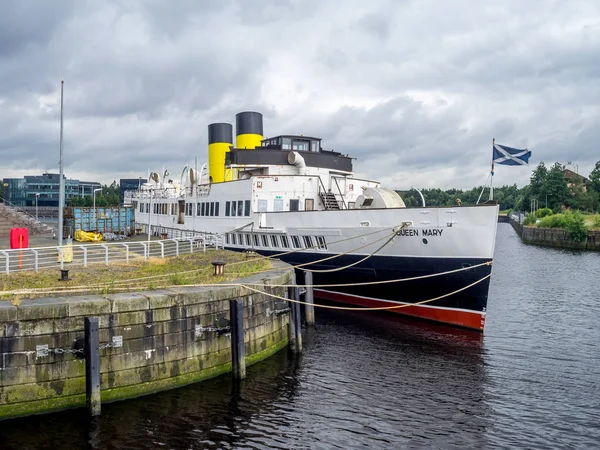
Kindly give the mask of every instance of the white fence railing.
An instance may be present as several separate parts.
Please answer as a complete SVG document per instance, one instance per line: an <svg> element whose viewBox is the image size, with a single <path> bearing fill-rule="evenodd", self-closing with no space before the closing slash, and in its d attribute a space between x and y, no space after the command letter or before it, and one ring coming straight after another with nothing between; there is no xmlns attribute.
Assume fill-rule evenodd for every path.
<svg viewBox="0 0 600 450"><path fill-rule="evenodd" d="M100 264L109 265L115 263L126 263L136 260L146 260L150 258L163 258L193 253L204 252L208 249L216 249L223 248L223 237L219 235L210 235L206 235L183 239L172 239L110 243L98 243L65 245L61 247L45 247L7 250L0 250L0 274L8 274L20 271L33 271L37 272L41 269L56 268L61 269L61 254L63 259L62 268L77 266L87 267L91 264Z"/></svg>

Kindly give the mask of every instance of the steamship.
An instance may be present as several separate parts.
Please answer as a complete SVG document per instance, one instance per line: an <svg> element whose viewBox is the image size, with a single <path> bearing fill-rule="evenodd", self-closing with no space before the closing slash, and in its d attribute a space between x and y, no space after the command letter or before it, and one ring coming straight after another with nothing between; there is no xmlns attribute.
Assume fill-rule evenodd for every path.
<svg viewBox="0 0 600 450"><path fill-rule="evenodd" d="M481 265L492 260L495 245L498 209L496 204L448 207L406 207L400 195L374 181L358 178L353 175L353 158L335 151L323 149L320 138L301 135L282 135L263 138L263 116L257 112L242 112L236 115L236 139L233 145L233 126L228 123L213 123L208 126L208 164L199 169L185 167L179 181L167 180L167 174L151 173L147 181L132 197L138 225L173 233L177 230L192 230L221 236L226 249L240 251L251 250L263 255L279 255L285 262L295 265L316 262L303 268L313 271L315 298L362 307L405 306L388 311L479 331L484 328L490 278L477 282L491 273L491 265ZM410 281L390 281L415 277L421 277ZM455 272L427 278L422 276L451 272ZM298 270L298 283L303 281L303 274ZM428 299L443 297L431 303Z"/></svg>

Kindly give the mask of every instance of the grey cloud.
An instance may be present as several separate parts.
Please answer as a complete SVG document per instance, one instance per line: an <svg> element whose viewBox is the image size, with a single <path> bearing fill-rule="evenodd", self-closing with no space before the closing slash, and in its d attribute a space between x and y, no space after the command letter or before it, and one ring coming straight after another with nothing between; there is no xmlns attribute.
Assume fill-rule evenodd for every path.
<svg viewBox="0 0 600 450"><path fill-rule="evenodd" d="M492 137L511 146L528 146L534 151L532 161L576 160L584 170L600 158L596 146L600 116L600 62L600 6L593 0L537 2L506 1L500 4L421 1L349 0L341 3L298 0L253 2L230 0L217 2L177 1L86 2L8 2L0 19L0 160L5 170L29 169L34 172L57 167L60 76L65 76L65 152L68 171L106 182L167 166L173 175L196 157L201 165L206 158L206 126L213 121L233 122L236 111L257 110L264 114L266 134L301 133L324 137L324 146L356 156L356 172L393 183L468 188L488 172ZM526 182L527 170L504 170L500 177L506 182Z"/></svg>

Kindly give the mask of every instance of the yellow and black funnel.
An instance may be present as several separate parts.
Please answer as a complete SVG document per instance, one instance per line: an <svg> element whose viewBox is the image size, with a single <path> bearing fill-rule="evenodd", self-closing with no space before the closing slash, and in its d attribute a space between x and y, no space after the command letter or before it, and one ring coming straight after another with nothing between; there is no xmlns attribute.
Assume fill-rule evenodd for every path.
<svg viewBox="0 0 600 450"><path fill-rule="evenodd" d="M227 123L213 123L208 125L208 149L209 171L209 176L212 183L222 182L231 178L229 173L226 173L225 164L226 155L233 143L233 134L232 125ZM228 168L226 172L231 172Z"/></svg>
<svg viewBox="0 0 600 450"><path fill-rule="evenodd" d="M261 145L261 142L263 138L263 117L261 113L248 111L236 114L236 148L243 149L253 149Z"/></svg>

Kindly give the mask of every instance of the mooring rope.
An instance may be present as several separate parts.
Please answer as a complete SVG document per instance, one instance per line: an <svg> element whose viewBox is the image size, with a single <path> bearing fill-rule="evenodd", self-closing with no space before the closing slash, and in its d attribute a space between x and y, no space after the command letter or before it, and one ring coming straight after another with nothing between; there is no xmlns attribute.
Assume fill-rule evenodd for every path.
<svg viewBox="0 0 600 450"><path fill-rule="evenodd" d="M246 285L241 286L253 292L266 295L270 297L282 300L305 305L310 305L316 307L327 309L359 311L376 311L398 309L430 303L450 296L459 293L483 281L492 276L489 274L480 279L464 287L443 295L414 303L408 303L386 307L347 307L308 303L300 300L290 299L253 288Z"/></svg>
<svg viewBox="0 0 600 450"><path fill-rule="evenodd" d="M269 284L269 288L280 287L326 288L345 287L350 287L374 285L397 283L408 281L412 281L440 276L469 270L483 266L488 266L492 265L492 261L488 261L477 265L470 266L443 272L412 277L388 280L383 280L368 282L340 283L334 284L315 284L311 285L301 284ZM50 289L22 290L4 291L0 294L7 295L46 294L62 293L66 292L73 293L82 293L91 292L89 287L85 288L74 286L67 291L65 289L57 290ZM208 283L179 285L165 285L159 286L155 289L160 289L194 287L215 287L264 286L264 283L224 283ZM109 291L120 292L125 292L140 291L140 286L131 287L110 287ZM271 271L275 269L269 269L265 271ZM286 271L290 268L284 268Z"/></svg>
<svg viewBox="0 0 600 450"><path fill-rule="evenodd" d="M345 266L328 269L314 269L308 271L318 273L329 273L344 270L359 264L375 255L386 246L398 235L400 231L408 226L407 222L403 224L399 229L395 229L391 236L387 240L387 241L373 252L361 259ZM294 266L294 268L300 268L309 265L313 265L333 258L323 258L325 259L310 262ZM334 256L335 257L344 256L354 251L355 250L351 250ZM381 240L385 239L385 237L371 243L370 245Z"/></svg>
<svg viewBox="0 0 600 450"><path fill-rule="evenodd" d="M87 285L87 289L96 288L102 288L108 286L133 284L137 282L168 277L174 275L182 275L206 271L212 268L209 266L202 268L185 271L141 277L124 280L118 280ZM308 249L319 248L318 244L308 248L303 248L271 255L258 256L249 260L232 262L229 267L250 262L255 262L263 260L272 260L287 255ZM79 286L66 286L59 288L54 288L50 290L44 288L19 290L17 295L21 295L31 293L79 292ZM339 254L334 255L326 258L292 267L295 268L332 259L357 251L374 244L391 236L387 235L379 239ZM380 233L387 230L387 228L357 236L353 236L329 243L331 245ZM16 291L0 291L0 295L10 295ZM391 234L392 238L396 235L398 231L396 226ZM408 224L404 223L400 229L404 228ZM342 271L345 267L338 269ZM357 265L360 261L353 264ZM287 268L281 269L286 270Z"/></svg>

